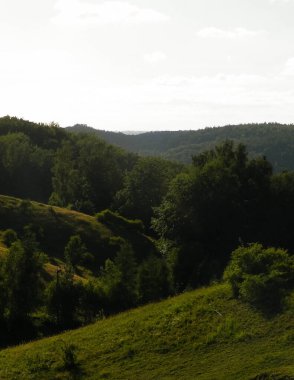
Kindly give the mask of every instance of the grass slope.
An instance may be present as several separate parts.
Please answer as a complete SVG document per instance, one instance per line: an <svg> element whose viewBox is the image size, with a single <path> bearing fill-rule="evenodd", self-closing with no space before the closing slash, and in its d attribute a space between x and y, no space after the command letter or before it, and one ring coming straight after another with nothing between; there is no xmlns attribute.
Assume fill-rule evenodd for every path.
<svg viewBox="0 0 294 380"><path fill-rule="evenodd" d="M87 327L13 348L2 350L0 354L0 376L1 380L12 379L113 379L117 380L198 379L204 380L223 379L294 379L294 332L293 301L286 312L268 318L236 300L232 299L228 285L217 285L212 287L187 293L156 304L151 304L98 322ZM64 344L75 344L77 351L78 370L72 372L66 371L63 367L61 348Z"/></svg>
<svg viewBox="0 0 294 380"><path fill-rule="evenodd" d="M103 223L95 217L78 212L56 207L49 206L41 203L31 201L31 202L8 196L0 195L0 231L10 228L14 229L21 235L24 226L32 224L37 233L37 237L41 247L53 263L63 260L63 251L71 235L79 234L86 245L88 250L96 257L96 266L103 264L106 258L112 258L117 251L118 247L117 240L122 238L130 243L136 252L143 257L155 250L153 242L140 231L134 228L130 229L129 224L134 225L134 223L116 215L112 214L112 223L107 223L107 217ZM6 250L0 240L0 253Z"/></svg>

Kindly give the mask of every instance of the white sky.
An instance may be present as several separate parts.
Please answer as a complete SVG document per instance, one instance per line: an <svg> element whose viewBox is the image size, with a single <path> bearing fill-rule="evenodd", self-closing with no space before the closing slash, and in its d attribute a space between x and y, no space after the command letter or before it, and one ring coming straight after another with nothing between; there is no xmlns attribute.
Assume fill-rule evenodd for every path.
<svg viewBox="0 0 294 380"><path fill-rule="evenodd" d="M39 122L57 122L63 127L83 122L98 129L117 130L164 130L193 129L231 123L274 121L294 123L294 0L61 0L0 0L0 116L11 115Z"/></svg>

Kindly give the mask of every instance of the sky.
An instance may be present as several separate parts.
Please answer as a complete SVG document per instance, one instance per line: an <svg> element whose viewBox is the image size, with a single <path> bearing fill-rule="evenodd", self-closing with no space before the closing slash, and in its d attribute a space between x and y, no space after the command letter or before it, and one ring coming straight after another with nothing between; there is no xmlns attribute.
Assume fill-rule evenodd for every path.
<svg viewBox="0 0 294 380"><path fill-rule="evenodd" d="M55 122L64 127L80 123L99 129L119 131L131 131L196 129L221 125L257 122L271 122L294 123L294 0L54 0L0 0L0 116L10 115L37 122Z"/></svg>

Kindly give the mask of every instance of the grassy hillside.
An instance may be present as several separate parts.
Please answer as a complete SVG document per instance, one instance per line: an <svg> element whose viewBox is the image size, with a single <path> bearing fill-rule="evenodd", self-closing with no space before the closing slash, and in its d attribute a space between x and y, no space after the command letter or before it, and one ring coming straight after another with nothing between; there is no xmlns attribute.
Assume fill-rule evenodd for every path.
<svg viewBox="0 0 294 380"><path fill-rule="evenodd" d="M235 141L244 143L247 147L250 154L257 155L265 155L272 164L276 171L289 170L294 170L294 125L286 125L275 123L232 125L221 127L207 128L195 131L171 131L151 132L134 135L126 135L122 133L117 133L99 130L84 126L77 125L67 129L73 132L94 133L108 142L119 146L130 151L146 155L158 155L167 159L176 160L185 163L191 163L191 156L212 148L218 143L227 139L231 139Z"/></svg>
<svg viewBox="0 0 294 380"><path fill-rule="evenodd" d="M95 257L95 266L102 265L106 258L112 258L117 251L118 247L117 240L122 238L129 242L133 247L139 259L146 256L155 249L152 241L142 233L139 227L136 230L136 223L127 220L112 214L104 216L103 222L99 221L98 218L74 211L57 207L50 206L40 203L23 200L12 197L0 195L0 230L14 229L20 236L25 225L32 225L37 234L37 238L40 243L41 248L47 254L53 263L63 258L63 254L64 248L68 241L70 236L78 234L80 235L87 248ZM0 253L6 250L2 242L0 245ZM111 224L109 221L111 215Z"/></svg>
<svg viewBox="0 0 294 380"><path fill-rule="evenodd" d="M153 304L103 320L84 328L13 348L2 350L0 354L0 376L1 380L22 379L112 379L116 380L179 379L183 380L194 379L206 380L221 379L231 380L246 379L294 379L294 300L289 302L288 311L276 316L264 316L236 300L232 299L230 290L227 285L217 285L208 288L190 292L157 304ZM61 348L72 343L76 349L78 368L74 371L64 370Z"/></svg>

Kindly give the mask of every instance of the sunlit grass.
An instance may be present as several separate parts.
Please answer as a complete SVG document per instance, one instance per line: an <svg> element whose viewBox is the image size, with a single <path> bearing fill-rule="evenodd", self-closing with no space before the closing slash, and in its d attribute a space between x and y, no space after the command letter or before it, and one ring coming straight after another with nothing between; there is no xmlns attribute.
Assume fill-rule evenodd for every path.
<svg viewBox="0 0 294 380"><path fill-rule="evenodd" d="M9 379L69 379L74 378L93 379L143 379L209 379L251 379L260 374L272 374L287 375L294 378L294 308L289 306L287 311L278 315L269 317L263 315L231 297L230 289L225 285L218 285L183 294L159 303L152 304L106 319L101 320L94 324L80 329L0 352L0 378L4 380ZM61 353L62 347L65 343L74 345L77 363L76 370L71 372L64 370Z"/></svg>

